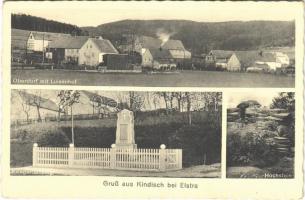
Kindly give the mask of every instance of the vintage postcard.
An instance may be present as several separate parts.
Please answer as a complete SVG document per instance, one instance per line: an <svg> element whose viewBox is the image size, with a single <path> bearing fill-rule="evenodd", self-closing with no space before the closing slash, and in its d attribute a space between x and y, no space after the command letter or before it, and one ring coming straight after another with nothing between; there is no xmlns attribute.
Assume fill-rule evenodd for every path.
<svg viewBox="0 0 305 200"><path fill-rule="evenodd" d="M140 1L84 1L80 2L62 1L29 2L4 2L3 39L3 87L2 168L1 189L4 197L17 198L169 198L240 199L299 199L303 197L303 110L304 5L300 2L249 2Z"/></svg>

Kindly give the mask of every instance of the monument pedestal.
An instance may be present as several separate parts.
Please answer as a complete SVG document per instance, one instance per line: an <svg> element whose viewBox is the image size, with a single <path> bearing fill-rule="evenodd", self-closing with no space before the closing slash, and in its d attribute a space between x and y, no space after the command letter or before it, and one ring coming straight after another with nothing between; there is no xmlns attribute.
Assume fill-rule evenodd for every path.
<svg viewBox="0 0 305 200"><path fill-rule="evenodd" d="M124 149L128 148L129 149L136 149L137 147L137 145L135 144L116 144L115 148L116 147L117 148Z"/></svg>
<svg viewBox="0 0 305 200"><path fill-rule="evenodd" d="M134 134L134 117L133 112L126 109L124 109L117 114L118 118L117 120L116 139L116 143L115 141L116 148L129 148L133 149L138 147L137 146L135 143Z"/></svg>

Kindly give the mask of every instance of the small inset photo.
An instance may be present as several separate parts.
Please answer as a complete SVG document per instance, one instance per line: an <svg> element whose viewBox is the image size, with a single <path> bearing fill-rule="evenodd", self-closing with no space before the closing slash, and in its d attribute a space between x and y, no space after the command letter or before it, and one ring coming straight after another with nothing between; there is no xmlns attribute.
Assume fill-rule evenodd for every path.
<svg viewBox="0 0 305 200"><path fill-rule="evenodd" d="M244 92L237 93L233 92L229 94L227 108L227 169L226 174L227 178L294 178L294 166L295 128L295 94L292 92L271 92Z"/></svg>

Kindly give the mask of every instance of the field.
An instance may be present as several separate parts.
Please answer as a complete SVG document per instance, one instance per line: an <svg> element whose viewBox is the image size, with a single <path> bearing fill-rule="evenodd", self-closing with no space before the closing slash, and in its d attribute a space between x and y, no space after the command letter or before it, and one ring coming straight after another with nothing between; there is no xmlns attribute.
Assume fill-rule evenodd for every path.
<svg viewBox="0 0 305 200"><path fill-rule="evenodd" d="M144 74L126 73L104 73L84 71L44 70L12 70L11 79L12 84L49 84L59 85L66 84L108 86L128 86L165 87L163 86L172 87L264 87L287 88L293 88L295 84L295 78L290 76L267 74L249 73L225 72L203 71L183 71L175 73Z"/></svg>

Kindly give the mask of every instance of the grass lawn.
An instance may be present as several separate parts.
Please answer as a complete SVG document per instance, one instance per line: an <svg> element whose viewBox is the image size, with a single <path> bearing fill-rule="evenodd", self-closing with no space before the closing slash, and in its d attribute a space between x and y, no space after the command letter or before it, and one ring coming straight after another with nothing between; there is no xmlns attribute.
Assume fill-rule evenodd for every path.
<svg viewBox="0 0 305 200"><path fill-rule="evenodd" d="M74 71L54 70L12 70L11 79L12 84L23 84L18 80L32 80L37 79L38 81L31 84L52 84L59 85L68 83L61 83L55 82L61 80L68 80L73 81L77 85L118 86L140 86L163 87L165 86L170 87L270 87L283 88L281 87L292 88L295 84L295 78L290 76L268 74L248 73L225 72L207 71L183 71L179 73L174 73L170 74L166 73L153 74L117 73L109 73L105 74L97 72ZM50 82L45 82L46 79Z"/></svg>

